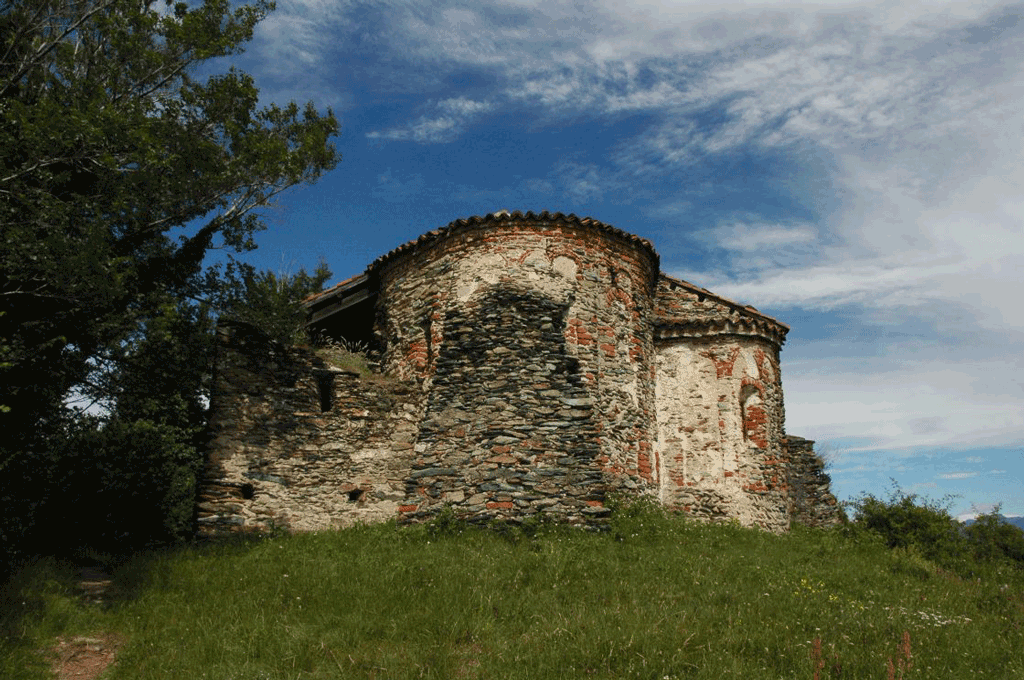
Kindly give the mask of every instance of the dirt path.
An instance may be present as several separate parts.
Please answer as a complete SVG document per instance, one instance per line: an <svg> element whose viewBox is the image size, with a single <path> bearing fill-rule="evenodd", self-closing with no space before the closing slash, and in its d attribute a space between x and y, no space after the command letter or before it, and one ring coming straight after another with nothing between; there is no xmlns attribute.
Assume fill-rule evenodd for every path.
<svg viewBox="0 0 1024 680"><path fill-rule="evenodd" d="M51 667L56 680L92 680L98 676L114 662L118 650L122 643L113 633L100 636L92 637L59 638L54 649L54 660Z"/></svg>
<svg viewBox="0 0 1024 680"><path fill-rule="evenodd" d="M52 651L53 662L51 666L55 680L92 680L98 676L112 664L123 641L114 634L107 633L89 637L82 636L66 638L60 637ZM113 583L111 575L103 570L93 567L85 567L80 570L77 586L80 596L88 602L101 605L112 597Z"/></svg>

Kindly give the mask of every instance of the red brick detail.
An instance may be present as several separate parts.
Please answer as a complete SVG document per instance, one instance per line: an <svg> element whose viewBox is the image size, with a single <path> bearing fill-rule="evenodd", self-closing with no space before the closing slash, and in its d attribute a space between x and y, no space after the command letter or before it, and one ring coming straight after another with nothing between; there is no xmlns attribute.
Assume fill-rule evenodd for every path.
<svg viewBox="0 0 1024 680"><path fill-rule="evenodd" d="M744 410L744 422L743 427L749 441L753 443L759 448L765 449L768 445L766 435L767 415L763 407L759 406L750 406Z"/></svg>
<svg viewBox="0 0 1024 680"><path fill-rule="evenodd" d="M627 310L631 307L633 302L630 296L623 290L616 288L612 288L607 291L606 296L606 302L610 307L616 302L620 302Z"/></svg>
<svg viewBox="0 0 1024 680"><path fill-rule="evenodd" d="M398 507L398 512L401 513L415 512L418 508L418 505L403 505Z"/></svg>
<svg viewBox="0 0 1024 680"><path fill-rule="evenodd" d="M764 386L762 381L748 376L742 377L741 384L743 386L751 386L755 388L763 394L764 390Z"/></svg>
<svg viewBox="0 0 1024 680"><path fill-rule="evenodd" d="M586 503L588 506L595 507L603 507L604 505L603 501L597 500L587 500Z"/></svg>
<svg viewBox="0 0 1024 680"><path fill-rule="evenodd" d="M762 349L759 348L755 350L754 358L758 369L759 378L763 380L769 379L778 374L775 367L774 361L766 355Z"/></svg>
<svg viewBox="0 0 1024 680"><path fill-rule="evenodd" d="M740 347L733 347L726 356L722 356L720 352L701 352L700 355L712 361L715 366L717 377L722 378L727 377L732 375L735 362L740 352Z"/></svg>
<svg viewBox="0 0 1024 680"><path fill-rule="evenodd" d="M513 509L513 502L509 501L502 501L500 502L490 502L486 503L486 509Z"/></svg>

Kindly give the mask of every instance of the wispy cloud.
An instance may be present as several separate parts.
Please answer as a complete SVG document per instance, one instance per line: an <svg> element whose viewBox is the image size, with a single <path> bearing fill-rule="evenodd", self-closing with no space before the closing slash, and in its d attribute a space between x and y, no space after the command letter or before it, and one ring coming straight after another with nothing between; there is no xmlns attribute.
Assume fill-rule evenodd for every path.
<svg viewBox="0 0 1024 680"><path fill-rule="evenodd" d="M367 138L393 141L413 141L423 143L449 142L455 140L462 131L466 123L476 117L490 111L494 106L489 103L460 97L443 100L429 107L431 112L422 116L411 124L382 131L371 131L366 134Z"/></svg>

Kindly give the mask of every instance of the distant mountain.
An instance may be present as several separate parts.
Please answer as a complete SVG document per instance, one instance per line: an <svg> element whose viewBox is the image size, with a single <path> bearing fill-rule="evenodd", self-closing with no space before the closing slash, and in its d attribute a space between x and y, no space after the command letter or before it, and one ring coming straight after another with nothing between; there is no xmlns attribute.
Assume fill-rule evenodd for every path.
<svg viewBox="0 0 1024 680"><path fill-rule="evenodd" d="M1007 516L999 515L1000 519L1005 523L1010 524L1024 531L1024 516ZM969 519L962 522L966 526L976 523L974 519Z"/></svg>

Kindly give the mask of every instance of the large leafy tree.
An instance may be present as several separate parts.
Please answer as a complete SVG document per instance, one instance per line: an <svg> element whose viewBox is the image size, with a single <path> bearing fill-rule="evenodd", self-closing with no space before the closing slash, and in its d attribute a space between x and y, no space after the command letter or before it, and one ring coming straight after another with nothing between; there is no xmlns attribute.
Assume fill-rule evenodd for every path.
<svg viewBox="0 0 1024 680"><path fill-rule="evenodd" d="M231 68L212 73L220 58L238 53L273 6L266 0L240 6L233 0L0 0L0 506L0 553L34 535L55 541L87 531L117 544L128 534L159 541L188 531L213 323L217 304L253 297L237 293L241 279L202 268L212 247L242 252L254 247L253 234L262 228L259 210L291 185L314 181L338 162L331 140L339 127L332 113L292 104L261 106L252 78ZM68 407L70 397L100 397L108 408L104 419Z"/></svg>
<svg viewBox="0 0 1024 680"><path fill-rule="evenodd" d="M201 78L195 74L212 59L237 54L273 4L264 0L236 8L230 0L155 3L151 0L0 0L0 407L0 428L5 434L0 468L24 450L45 449L64 436L67 395L80 389L101 362L169 304L205 295L202 261L210 248L250 249L254 232L262 228L258 211L283 190L298 183L313 181L338 161L330 139L338 131L334 114L294 105L260 107L252 78L233 69Z"/></svg>

